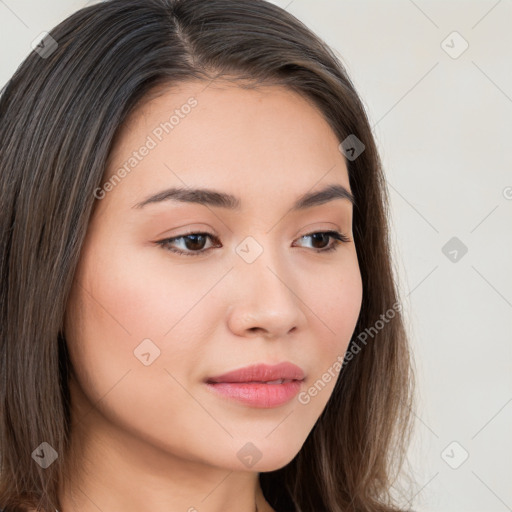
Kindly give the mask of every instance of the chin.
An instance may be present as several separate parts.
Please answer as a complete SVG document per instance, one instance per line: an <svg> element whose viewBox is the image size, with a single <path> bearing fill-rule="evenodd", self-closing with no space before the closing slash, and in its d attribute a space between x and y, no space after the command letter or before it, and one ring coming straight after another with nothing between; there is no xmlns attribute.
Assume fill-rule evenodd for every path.
<svg viewBox="0 0 512 512"><path fill-rule="evenodd" d="M298 453L299 452L295 453L295 452L284 458L276 458L272 457L271 459L264 462L262 461L255 465L254 470L258 472L269 472L276 471L284 467L290 463Z"/></svg>
<svg viewBox="0 0 512 512"><path fill-rule="evenodd" d="M265 443L262 441L259 445L257 441L254 444L250 442L245 443L242 447L237 449L237 457L242 464L237 464L237 467L232 470L247 470L257 472L268 472L275 471L282 468L291 462L301 449L302 443L288 447L281 439L276 438L276 442L271 442L267 439Z"/></svg>

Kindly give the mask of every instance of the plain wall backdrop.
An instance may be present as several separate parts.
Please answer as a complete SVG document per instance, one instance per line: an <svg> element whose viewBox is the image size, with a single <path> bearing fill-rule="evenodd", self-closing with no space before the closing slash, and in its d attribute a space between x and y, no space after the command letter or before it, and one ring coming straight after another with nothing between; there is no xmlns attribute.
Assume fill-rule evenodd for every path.
<svg viewBox="0 0 512 512"><path fill-rule="evenodd" d="M339 55L365 104L380 149L390 193L392 233L402 298L417 367L418 395L415 436L409 452L415 482L411 505L417 512L512 512L512 270L510 266L512 247L512 1L470 1L396 0L392 1L320 0L273 0L275 4L287 9L323 38ZM32 42L76 10L94 2L67 0L0 0L0 85L4 85L31 49Z"/></svg>

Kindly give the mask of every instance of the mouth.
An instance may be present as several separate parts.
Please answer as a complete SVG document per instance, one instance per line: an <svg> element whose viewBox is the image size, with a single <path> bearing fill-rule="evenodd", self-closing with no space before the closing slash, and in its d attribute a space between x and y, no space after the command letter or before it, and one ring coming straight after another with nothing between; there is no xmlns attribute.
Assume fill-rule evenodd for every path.
<svg viewBox="0 0 512 512"><path fill-rule="evenodd" d="M305 377L302 369L291 363L287 362L272 366L264 364L254 365L236 370L214 377L208 378L205 382L208 389L221 396L230 400L235 400L249 406L257 408L271 408L283 405L291 400L299 391Z"/></svg>

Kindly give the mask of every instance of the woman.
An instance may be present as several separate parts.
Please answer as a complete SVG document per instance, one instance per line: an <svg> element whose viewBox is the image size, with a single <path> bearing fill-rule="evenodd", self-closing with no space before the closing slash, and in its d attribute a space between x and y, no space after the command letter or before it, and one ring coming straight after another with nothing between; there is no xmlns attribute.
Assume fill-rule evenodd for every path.
<svg viewBox="0 0 512 512"><path fill-rule="evenodd" d="M111 0L79 10L52 31L18 69L0 97L1 238L1 366L0 507L5 510L122 511L398 511L389 491L402 461L410 429L412 370L389 251L386 189L376 145L362 104L342 65L326 45L289 13L262 0Z"/></svg>

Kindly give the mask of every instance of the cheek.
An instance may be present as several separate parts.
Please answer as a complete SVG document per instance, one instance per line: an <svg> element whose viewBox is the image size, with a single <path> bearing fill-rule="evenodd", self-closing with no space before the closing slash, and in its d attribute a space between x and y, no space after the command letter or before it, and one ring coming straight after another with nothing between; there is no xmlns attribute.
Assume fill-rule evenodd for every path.
<svg viewBox="0 0 512 512"><path fill-rule="evenodd" d="M94 403L110 420L144 436L153 437L155 444L166 438L171 425L180 433L175 436L176 444L186 446L187 423L193 418L199 425L200 419L188 412L195 404L177 382L185 383L197 357L201 338L194 320L194 307L215 281L204 277L192 285L177 266L172 274L167 267L165 278L158 265L143 264L140 255L130 256L127 251L115 252L114 247L100 250L99 243L97 248L84 255L69 302L66 329L70 357L79 385L89 402ZM145 365L142 361L144 352L150 354L151 364ZM154 344L144 345L144 351L138 350L142 341L148 339ZM184 411L182 415L176 415L177 410ZM161 430L154 425L163 424Z"/></svg>
<svg viewBox="0 0 512 512"><path fill-rule="evenodd" d="M323 277L324 286L315 285L311 283L307 286L307 290L315 290L307 295L311 298L311 304L308 304L315 315L310 317L317 327L315 339L315 346L311 348L311 367L315 369L307 385L313 385L317 380L321 380L319 391L323 388L322 397L315 399L316 404L326 403L338 377L346 350L353 335L360 311L362 302L362 283L359 266L356 258L347 258L341 271L339 266L330 270Z"/></svg>
<svg viewBox="0 0 512 512"><path fill-rule="evenodd" d="M181 266L166 259L163 250L157 247L136 248L131 244L121 239L115 245L103 241L97 244L94 256L84 266L85 270L83 279L95 300L90 301L97 311L91 314L91 321L103 329L116 330L120 333L129 334L133 340L148 338L161 338L180 321L200 298L202 288L207 289L207 277L198 275L195 283ZM201 279L204 286L199 286Z"/></svg>
<svg viewBox="0 0 512 512"><path fill-rule="evenodd" d="M212 272L200 276L191 267L177 265L158 253L159 249L136 251L115 244L101 243L85 252L70 305L76 320L73 338L77 340L69 350L76 352L75 359L89 368L97 368L107 360L112 378L120 375L128 369L139 370L143 365L138 357L140 347L149 348L150 356L159 367L187 368L189 360L195 356L201 336L197 335L207 321L205 314L213 314L212 304L206 311L199 303L219 278ZM196 321L199 312L201 322Z"/></svg>
<svg viewBox="0 0 512 512"><path fill-rule="evenodd" d="M356 325L362 302L362 282L359 267L355 256L347 259L339 266L330 268L322 277L315 276L317 283L311 282L307 288L313 304L311 308L323 323L326 330L332 335L325 337L326 343L334 350L347 345Z"/></svg>

